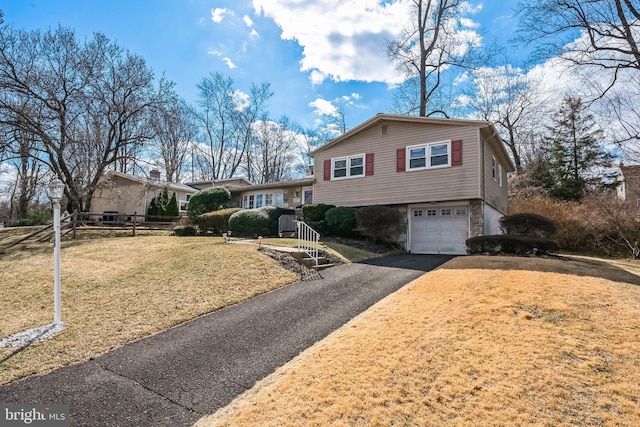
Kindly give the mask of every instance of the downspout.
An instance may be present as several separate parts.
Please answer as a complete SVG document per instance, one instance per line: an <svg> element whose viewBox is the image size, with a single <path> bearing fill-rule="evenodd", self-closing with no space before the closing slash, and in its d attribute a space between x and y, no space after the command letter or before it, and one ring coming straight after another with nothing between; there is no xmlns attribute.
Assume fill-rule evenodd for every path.
<svg viewBox="0 0 640 427"><path fill-rule="evenodd" d="M486 166L485 157L486 155L485 150L485 146L486 140L482 138L482 135L479 128L479 133L481 144L481 190L481 195L480 214L482 219L481 228L481 235L485 235L485 217L484 212L486 192ZM497 132L494 130L493 136L492 134L491 137L495 136Z"/></svg>

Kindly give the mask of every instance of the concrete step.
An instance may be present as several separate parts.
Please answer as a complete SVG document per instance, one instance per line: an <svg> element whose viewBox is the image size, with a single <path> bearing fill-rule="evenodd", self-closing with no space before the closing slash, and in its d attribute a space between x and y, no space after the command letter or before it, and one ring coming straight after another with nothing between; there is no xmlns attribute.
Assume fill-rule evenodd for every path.
<svg viewBox="0 0 640 427"><path fill-rule="evenodd" d="M332 267L336 264L331 263L327 263L325 264L318 264L316 267L315 265L311 267L313 269L317 271Z"/></svg>
<svg viewBox="0 0 640 427"><path fill-rule="evenodd" d="M307 255L307 257L300 258L299 261L300 262L304 265L309 268L312 268L316 266L316 264L315 260ZM329 264L328 258L324 257L318 257L317 264L320 265L324 265Z"/></svg>

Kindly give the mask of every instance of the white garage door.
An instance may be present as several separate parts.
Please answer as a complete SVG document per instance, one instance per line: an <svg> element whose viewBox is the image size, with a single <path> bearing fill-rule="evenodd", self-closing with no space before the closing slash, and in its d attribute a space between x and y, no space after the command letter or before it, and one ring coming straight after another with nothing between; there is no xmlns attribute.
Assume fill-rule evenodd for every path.
<svg viewBox="0 0 640 427"><path fill-rule="evenodd" d="M412 209L411 228L411 252L421 254L466 254L465 242L469 234L468 207L439 207L437 208L426 208Z"/></svg>

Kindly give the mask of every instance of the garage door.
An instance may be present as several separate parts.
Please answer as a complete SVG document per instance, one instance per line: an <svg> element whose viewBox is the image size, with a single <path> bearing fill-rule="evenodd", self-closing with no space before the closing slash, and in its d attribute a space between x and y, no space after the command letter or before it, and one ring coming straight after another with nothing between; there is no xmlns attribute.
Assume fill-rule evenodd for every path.
<svg viewBox="0 0 640 427"><path fill-rule="evenodd" d="M466 254L465 242L469 235L468 212L468 207L439 207L437 208L426 208L412 209L411 228L411 252L421 254Z"/></svg>

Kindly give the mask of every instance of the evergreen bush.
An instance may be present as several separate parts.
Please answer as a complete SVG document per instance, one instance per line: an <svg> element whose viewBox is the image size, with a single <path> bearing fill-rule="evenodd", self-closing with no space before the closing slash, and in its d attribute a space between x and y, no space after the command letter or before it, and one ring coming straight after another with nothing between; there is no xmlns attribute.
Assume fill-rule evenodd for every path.
<svg viewBox="0 0 640 427"><path fill-rule="evenodd" d="M187 214L190 219L195 222L199 215L221 209L228 203L231 197L229 190L223 187L210 187L196 192L189 200L187 207Z"/></svg>
<svg viewBox="0 0 640 427"><path fill-rule="evenodd" d="M523 256L526 255L544 255L558 250L558 243L551 239L514 235L489 235L485 236L479 236L470 238L466 240L467 252L470 254L510 254Z"/></svg>
<svg viewBox="0 0 640 427"><path fill-rule="evenodd" d="M557 228L555 223L551 220L541 215L533 213L519 213L505 216L499 220L504 233L510 235L516 235L543 238L552 238L557 232Z"/></svg>
<svg viewBox="0 0 640 427"><path fill-rule="evenodd" d="M174 235L179 236L195 236L196 234L196 228L190 225L179 225L175 227L174 227L173 231Z"/></svg>
<svg viewBox="0 0 640 427"><path fill-rule="evenodd" d="M247 209L236 212L231 215L229 219L229 231L231 231L234 236L253 237L269 235L269 228L270 220L268 214L261 208L256 209Z"/></svg>
<svg viewBox="0 0 640 427"><path fill-rule="evenodd" d="M385 206L374 205L376 206L367 206L359 208L356 213L356 220L357 226L361 233L371 238L375 241L381 240L386 241L390 240L393 235L397 234L403 224L403 216L398 209Z"/></svg>
<svg viewBox="0 0 640 427"><path fill-rule="evenodd" d="M335 207L326 211L325 215L325 219L331 233L337 236L347 237L353 235L356 227L356 209L349 207Z"/></svg>
<svg viewBox="0 0 640 427"><path fill-rule="evenodd" d="M325 215L326 211L330 209L336 207L334 205L322 204L306 204L302 206L302 209L304 221L311 225L311 222L317 222L325 220Z"/></svg>
<svg viewBox="0 0 640 427"><path fill-rule="evenodd" d="M146 217L147 221L166 221L175 218L179 216L179 208L175 191L170 199L166 186L161 193L156 196L151 200L148 208Z"/></svg>
<svg viewBox="0 0 640 427"><path fill-rule="evenodd" d="M228 208L219 210L202 214L203 215L198 216L196 223L201 231L211 231L216 234L220 234L229 231L229 220L232 214L242 210L241 208Z"/></svg>
<svg viewBox="0 0 640 427"><path fill-rule="evenodd" d="M229 219L229 230L236 236L277 236L278 232L278 220L281 215L290 215L294 214L294 210L270 206L253 209L245 209L232 214Z"/></svg>

